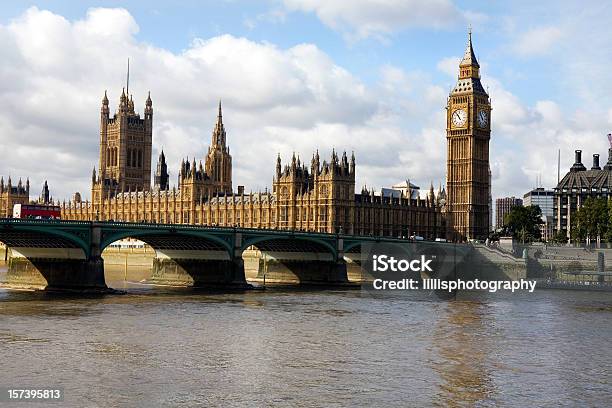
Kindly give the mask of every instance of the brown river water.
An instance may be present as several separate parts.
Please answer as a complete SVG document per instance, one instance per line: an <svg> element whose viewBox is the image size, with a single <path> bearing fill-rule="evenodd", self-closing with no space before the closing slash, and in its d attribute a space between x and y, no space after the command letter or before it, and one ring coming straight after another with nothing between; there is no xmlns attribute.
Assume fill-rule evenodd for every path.
<svg viewBox="0 0 612 408"><path fill-rule="evenodd" d="M124 407L171 407L180 406L259 407L276 406L299 407L491 407L605 407L612 401L612 293L548 290L503 296L471 295L458 300L416 299L404 296L374 296L358 289L318 288L279 288L228 294L146 286L138 283L148 272L114 270L106 274L109 286L126 290L127 294L90 297L72 297L37 293L0 290L0 387L64 387L64 402L17 403L13 406Z"/></svg>

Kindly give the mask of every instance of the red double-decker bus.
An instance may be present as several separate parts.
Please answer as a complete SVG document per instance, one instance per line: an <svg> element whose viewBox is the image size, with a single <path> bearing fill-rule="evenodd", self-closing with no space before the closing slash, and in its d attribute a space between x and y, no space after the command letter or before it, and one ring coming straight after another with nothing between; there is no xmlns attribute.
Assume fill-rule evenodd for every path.
<svg viewBox="0 0 612 408"><path fill-rule="evenodd" d="M45 219L61 219L61 210L59 206L39 204L15 204L13 208L13 218Z"/></svg>

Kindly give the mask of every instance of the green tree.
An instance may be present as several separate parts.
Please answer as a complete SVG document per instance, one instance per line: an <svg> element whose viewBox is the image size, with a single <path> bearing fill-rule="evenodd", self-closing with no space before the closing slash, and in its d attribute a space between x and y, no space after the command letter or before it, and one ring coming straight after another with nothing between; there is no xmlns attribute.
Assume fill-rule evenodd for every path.
<svg viewBox="0 0 612 408"><path fill-rule="evenodd" d="M504 218L504 229L508 235L509 234L515 238L520 239L523 243L535 240L539 240L541 236L540 225L543 224L541 208L537 206L519 206L513 207L509 213Z"/></svg>
<svg viewBox="0 0 612 408"><path fill-rule="evenodd" d="M612 211L612 207L606 199L589 197L583 202L581 206L571 217L571 239L578 242L584 241L587 239L596 241L597 237L610 239L610 230Z"/></svg>
<svg viewBox="0 0 612 408"><path fill-rule="evenodd" d="M565 243L567 243L567 238L566 233L562 230L560 230L556 232L551 239L552 242L560 244Z"/></svg>
<svg viewBox="0 0 612 408"><path fill-rule="evenodd" d="M608 242L612 242L612 200L607 200L607 223L606 228L603 234L603 238Z"/></svg>

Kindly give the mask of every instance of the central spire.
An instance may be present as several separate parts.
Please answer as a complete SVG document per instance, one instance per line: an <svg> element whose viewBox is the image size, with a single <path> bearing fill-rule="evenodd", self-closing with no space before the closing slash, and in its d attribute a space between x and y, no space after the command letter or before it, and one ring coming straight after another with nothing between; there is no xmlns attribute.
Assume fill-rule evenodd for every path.
<svg viewBox="0 0 612 408"><path fill-rule="evenodd" d="M212 146L219 146L223 148L225 147L225 139L226 135L223 123L222 113L222 109L221 100L219 100L217 121L214 128L212 136Z"/></svg>
<svg viewBox="0 0 612 408"><path fill-rule="evenodd" d="M460 69L459 75L459 79L475 78L473 79L479 78L479 70L480 66L475 55L472 44L472 33L471 26L468 30L468 40L464 54L464 55L459 65Z"/></svg>
<svg viewBox="0 0 612 408"><path fill-rule="evenodd" d="M480 67L475 55L472 44L472 33L471 26L468 30L468 41L463 58L460 63L460 67L469 66L475 67L479 68Z"/></svg>

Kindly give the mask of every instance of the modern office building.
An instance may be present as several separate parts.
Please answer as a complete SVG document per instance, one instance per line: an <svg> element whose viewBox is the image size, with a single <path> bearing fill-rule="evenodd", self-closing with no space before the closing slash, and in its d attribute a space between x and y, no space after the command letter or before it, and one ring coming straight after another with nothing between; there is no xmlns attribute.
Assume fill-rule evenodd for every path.
<svg viewBox="0 0 612 408"><path fill-rule="evenodd" d="M504 219L506 215L510 212L513 207L523 205L523 200L519 198L513 197L505 197L496 199L496 224L495 228L497 229L501 228L504 224Z"/></svg>
<svg viewBox="0 0 612 408"><path fill-rule="evenodd" d="M539 206L542 212L542 219L543 223L540 227L542 240L547 241L552 238L554 231L554 190L547 190L541 187L538 187L523 195L523 205L526 206L535 205Z"/></svg>
<svg viewBox="0 0 612 408"><path fill-rule="evenodd" d="M552 217L554 213L554 190L548 190L541 188L536 188L523 195L523 205L526 206L535 205L539 206L542 211L542 215Z"/></svg>

